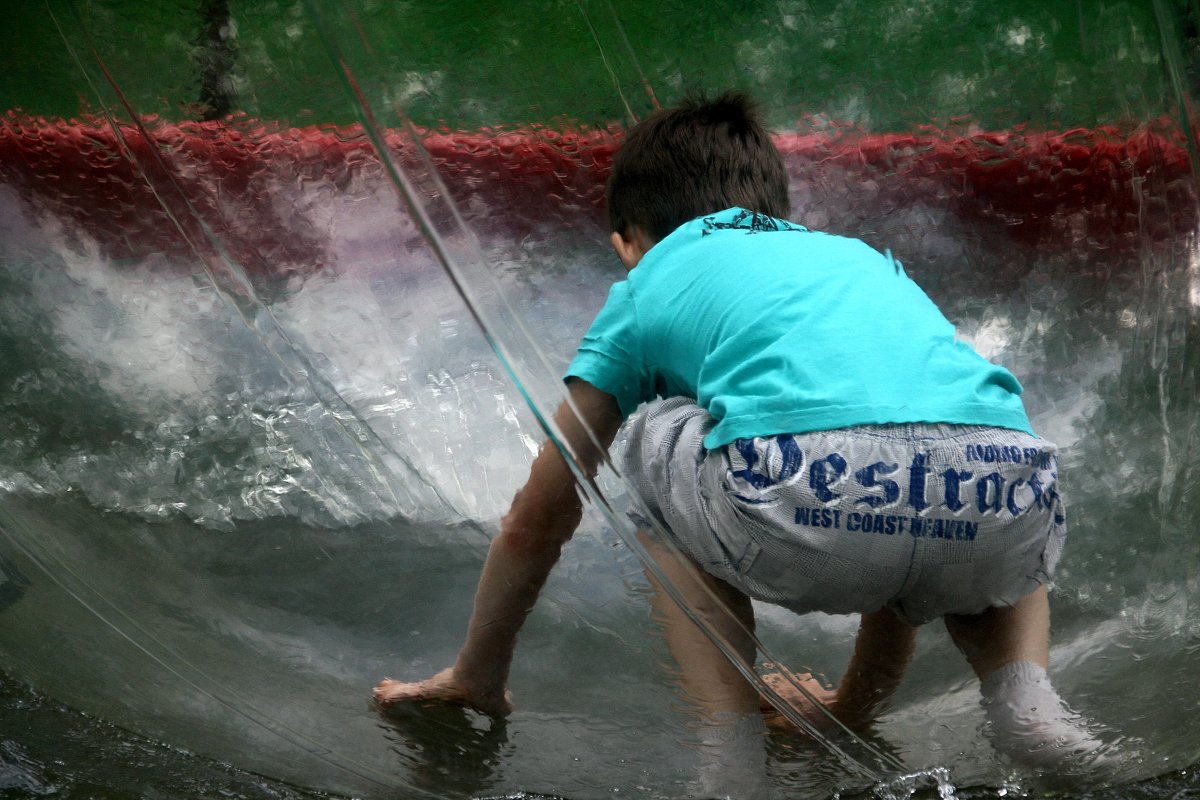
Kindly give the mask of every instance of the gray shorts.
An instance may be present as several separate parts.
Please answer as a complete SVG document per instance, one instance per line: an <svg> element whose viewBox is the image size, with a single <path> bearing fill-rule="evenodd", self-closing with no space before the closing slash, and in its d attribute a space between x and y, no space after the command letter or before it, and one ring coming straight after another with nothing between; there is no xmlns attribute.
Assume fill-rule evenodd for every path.
<svg viewBox="0 0 1200 800"><path fill-rule="evenodd" d="M870 426L741 440L707 451L701 441L714 422L707 412L684 398L655 402L631 421L623 468L651 515L663 524L678 546L708 572L755 598L800 612L861 613L889 606L914 625L951 613L977 613L989 607L1012 604L1051 578L1065 539L1065 516L1057 488L1058 452L1051 442L1009 429L924 423Z"/></svg>

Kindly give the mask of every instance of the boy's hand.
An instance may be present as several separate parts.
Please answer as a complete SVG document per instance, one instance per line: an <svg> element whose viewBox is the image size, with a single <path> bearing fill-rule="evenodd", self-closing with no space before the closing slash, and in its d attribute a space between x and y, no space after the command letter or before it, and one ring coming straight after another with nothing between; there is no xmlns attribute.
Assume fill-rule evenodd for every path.
<svg viewBox="0 0 1200 800"><path fill-rule="evenodd" d="M788 704L818 730L828 730L834 727L827 714L807 697L782 673L777 672L763 675L763 680ZM832 709L837 699L837 690L826 688L810 674L804 673L792 676L793 680L798 683L817 701L823 706ZM794 731L797 727L776 709L764 700L762 711L768 727L774 730L785 731Z"/></svg>
<svg viewBox="0 0 1200 800"><path fill-rule="evenodd" d="M472 694L456 678L452 666L425 680L414 682L403 682L385 678L374 688L373 695L378 706L386 709L397 703L413 702L422 703L447 703L467 706L492 716L504 716L512 711L511 693L507 691L500 695L484 695Z"/></svg>

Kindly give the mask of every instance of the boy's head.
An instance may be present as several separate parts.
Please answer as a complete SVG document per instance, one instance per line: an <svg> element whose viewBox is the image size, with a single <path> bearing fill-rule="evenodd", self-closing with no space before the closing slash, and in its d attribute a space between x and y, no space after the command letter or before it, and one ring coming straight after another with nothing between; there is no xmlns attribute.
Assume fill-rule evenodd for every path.
<svg viewBox="0 0 1200 800"><path fill-rule="evenodd" d="M674 108L660 111L631 128L615 157L607 188L607 202L612 231L629 239L637 228L654 244L682 224L697 217L735 206L781 218L789 215L788 181L782 158L758 118L754 104L742 93L728 92L712 99L696 94Z"/></svg>

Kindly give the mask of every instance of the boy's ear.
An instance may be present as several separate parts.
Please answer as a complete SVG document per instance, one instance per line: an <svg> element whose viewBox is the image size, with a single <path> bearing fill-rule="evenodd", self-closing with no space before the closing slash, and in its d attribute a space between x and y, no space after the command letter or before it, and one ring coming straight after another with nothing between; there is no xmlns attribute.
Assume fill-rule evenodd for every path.
<svg viewBox="0 0 1200 800"><path fill-rule="evenodd" d="M635 227L630 229L630 233L628 237L617 231L611 232L610 241L619 258L627 270L632 270L640 261L645 254L653 245L639 228Z"/></svg>

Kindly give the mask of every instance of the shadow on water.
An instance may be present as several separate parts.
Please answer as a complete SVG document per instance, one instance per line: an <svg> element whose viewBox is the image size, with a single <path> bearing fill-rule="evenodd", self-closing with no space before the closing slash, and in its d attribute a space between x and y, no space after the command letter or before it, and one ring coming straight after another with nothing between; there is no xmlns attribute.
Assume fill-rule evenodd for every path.
<svg viewBox="0 0 1200 800"><path fill-rule="evenodd" d="M404 765L414 788L430 792L475 797L486 794L491 788L507 749L511 748L506 721L492 719L474 712L452 707L408 707L392 709L382 715L381 725L400 763Z"/></svg>
<svg viewBox="0 0 1200 800"><path fill-rule="evenodd" d="M0 612L20 599L30 584L28 579L12 564L0 556Z"/></svg>
<svg viewBox="0 0 1200 800"><path fill-rule="evenodd" d="M170 798L225 797L234 800L315 800L329 795L306 790L199 757L181 749L138 736L95 717L74 710L38 694L7 675L0 673L0 796L9 800L33 800L50 797L68 800L125 800L129 798Z"/></svg>

